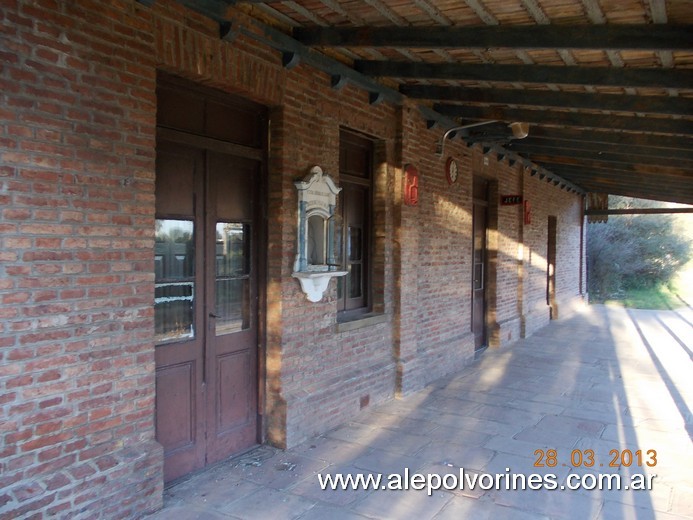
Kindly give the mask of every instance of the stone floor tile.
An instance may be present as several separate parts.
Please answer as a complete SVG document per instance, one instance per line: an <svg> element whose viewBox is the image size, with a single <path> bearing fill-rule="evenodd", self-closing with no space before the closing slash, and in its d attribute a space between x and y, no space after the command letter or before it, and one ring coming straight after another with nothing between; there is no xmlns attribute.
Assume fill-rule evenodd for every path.
<svg viewBox="0 0 693 520"><path fill-rule="evenodd" d="M466 399L446 397L437 397L427 404L428 408L442 413L453 414L465 416L469 414L480 407L480 404Z"/></svg>
<svg viewBox="0 0 693 520"><path fill-rule="evenodd" d="M496 504L520 509L533 513L547 516L554 520L583 520L598 519L604 502L599 499L576 493L570 490L550 490L542 489L540 490L532 490L516 491L510 490L494 491L489 495Z"/></svg>
<svg viewBox="0 0 693 520"><path fill-rule="evenodd" d="M147 520L169 520L173 519L178 520L232 520L236 517L221 513L204 509L199 509L189 506L182 505L184 506L170 506L165 509L151 515L147 516Z"/></svg>
<svg viewBox="0 0 693 520"><path fill-rule="evenodd" d="M419 456L407 456L378 449L373 449L352 461L353 465L363 470L386 475L389 474L404 474L405 469L409 469L411 472L415 472L426 463L426 459Z"/></svg>
<svg viewBox="0 0 693 520"><path fill-rule="evenodd" d="M293 453L307 457L324 461L332 464L355 458L368 451L369 447L363 444L359 444L324 436L320 436L309 440L292 449Z"/></svg>
<svg viewBox="0 0 693 520"><path fill-rule="evenodd" d="M468 416L482 419L491 420L496 422L505 423L515 426L528 426L536 424L541 420L544 414L535 412L530 412L505 405L501 406L489 405L482 405L476 409L469 412Z"/></svg>
<svg viewBox="0 0 693 520"><path fill-rule="evenodd" d="M465 446L457 444L433 443L419 451L416 455L423 458L427 461L444 464L450 463L458 467L478 469L483 467L494 457L495 452L488 449L475 446Z"/></svg>
<svg viewBox="0 0 693 520"><path fill-rule="evenodd" d="M442 414L434 420L439 425L458 429L461 431L466 430L495 435L504 435L511 436L523 430L523 425L515 425L482 418L472 417L467 417L449 414Z"/></svg>
<svg viewBox="0 0 693 520"><path fill-rule="evenodd" d="M371 517L380 519L405 520L409 519L424 520L431 520L454 496L448 492L435 491L429 496L425 490L415 491L416 490L398 491L380 491L371 495L354 507L353 511Z"/></svg>
<svg viewBox="0 0 693 520"><path fill-rule="evenodd" d="M463 430L456 428L445 426L436 426L436 428L427 434L433 443L454 444L465 446L482 446L494 436L490 434L468 430Z"/></svg>
<svg viewBox="0 0 693 520"><path fill-rule="evenodd" d="M513 437L518 440L543 443L551 446L555 449L560 449L572 448L580 438L587 436L597 438L601 435L606 425L598 421L594 421L587 419L581 419L564 416L547 415L541 419L536 425L526 428Z"/></svg>
<svg viewBox="0 0 693 520"><path fill-rule="evenodd" d="M480 469L485 472L493 474L500 473L505 473L508 467L512 473L522 473L528 475L532 473L541 473L540 468L534 467L535 459L530 456L524 457L516 455L501 453L496 453L496 455L486 464L481 468L469 468L472 469Z"/></svg>
<svg viewBox="0 0 693 520"><path fill-rule="evenodd" d="M547 516L542 515L532 512L527 512L516 508L499 505L489 501L477 500L471 498L455 496L434 518L434 520L460 520L464 519L485 520L550 520Z"/></svg>
<svg viewBox="0 0 693 520"><path fill-rule="evenodd" d="M221 509L222 512L227 513L242 520L256 520L279 519L293 520L299 517L315 505L314 501L272 489L262 489L254 493Z"/></svg>
<svg viewBox="0 0 693 520"><path fill-rule="evenodd" d="M298 519L303 520L367 520L369 518L344 508L325 506L321 505L317 505L307 511Z"/></svg>
<svg viewBox="0 0 693 520"><path fill-rule="evenodd" d="M363 499L374 491L371 489L322 489L317 475L304 479L290 490L292 494L298 495L316 502L320 502L330 505L344 507ZM351 465L340 464L327 467L320 473L324 479L328 475L335 477L340 474L344 476L349 475L355 476L359 474L369 474L369 472Z"/></svg>
<svg viewBox="0 0 693 520"><path fill-rule="evenodd" d="M541 443L534 441L525 441L519 440L505 436L499 435L494 437L484 444L484 448L498 452L501 454L511 454L527 458L535 457L534 453L537 449L541 449L545 451L549 449L555 449L555 446L545 443Z"/></svg>
<svg viewBox="0 0 693 520"><path fill-rule="evenodd" d="M379 433L380 428L371 424L368 425L354 422L350 422L326 433L325 436L326 436L331 438L364 445L368 445Z"/></svg>
<svg viewBox="0 0 693 520"><path fill-rule="evenodd" d="M431 439L426 436L409 434L401 432L389 430L381 430L381 433L373 439L372 439L368 446L397 454L415 454L431 443Z"/></svg>
<svg viewBox="0 0 693 520"><path fill-rule="evenodd" d="M638 508L630 506L617 502L606 500L602 509L599 520L682 520L691 518L668 513L656 512L649 508Z"/></svg>
<svg viewBox="0 0 693 520"><path fill-rule="evenodd" d="M648 491L640 490L610 489L605 489L601 490L597 489L590 490L582 489L576 490L573 492L604 500L604 502L617 502L631 508L636 508L665 513L670 511L671 507L673 493L671 487L661 482L654 478L653 483L652 490ZM588 472L584 469L572 470L576 473L581 474ZM628 480L624 479L621 481L625 484Z"/></svg>
<svg viewBox="0 0 693 520"><path fill-rule="evenodd" d="M327 462L292 453L294 452L286 451L288 452L278 452L276 456L264 461L259 467L248 466L240 468L243 478L268 488L277 489L287 489L298 483L301 480L311 475L315 475L328 466Z"/></svg>
<svg viewBox="0 0 693 520"><path fill-rule="evenodd" d="M368 418L381 428L394 431L416 435L427 435L438 426L429 420L404 417L394 414L385 414L377 413Z"/></svg>
<svg viewBox="0 0 693 520"><path fill-rule="evenodd" d="M673 514L684 516L689 518L693 518L693 485L693 480L689 480L687 485L677 485L675 489L671 492L673 493L671 505L669 511Z"/></svg>
<svg viewBox="0 0 693 520"><path fill-rule="evenodd" d="M462 468L451 463L442 464L440 463L433 463L422 468L417 472L426 475L436 475L441 478L442 486L442 490L460 496L478 499L487 494L489 492L478 486L474 487L470 487L465 479L464 475L469 475L473 482L478 481L478 471L466 468ZM435 477L430 477L432 482L437 481Z"/></svg>
<svg viewBox="0 0 693 520"><path fill-rule="evenodd" d="M201 486L192 493L187 493L183 496L179 496L179 500L182 498L186 504L210 510L222 510L230 504L247 496L263 488L261 485L244 480L237 481L217 482L212 486Z"/></svg>

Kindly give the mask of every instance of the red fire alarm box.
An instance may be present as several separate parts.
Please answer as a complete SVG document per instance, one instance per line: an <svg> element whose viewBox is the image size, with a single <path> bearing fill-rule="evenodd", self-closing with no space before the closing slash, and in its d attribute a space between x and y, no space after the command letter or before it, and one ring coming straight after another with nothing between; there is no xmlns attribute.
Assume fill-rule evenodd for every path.
<svg viewBox="0 0 693 520"><path fill-rule="evenodd" d="M525 199L524 204L524 224L531 224L531 205L529 201Z"/></svg>
<svg viewBox="0 0 693 520"><path fill-rule="evenodd" d="M414 166L410 164L405 166L405 171L404 201L407 206L415 206L418 204L419 188L419 170Z"/></svg>

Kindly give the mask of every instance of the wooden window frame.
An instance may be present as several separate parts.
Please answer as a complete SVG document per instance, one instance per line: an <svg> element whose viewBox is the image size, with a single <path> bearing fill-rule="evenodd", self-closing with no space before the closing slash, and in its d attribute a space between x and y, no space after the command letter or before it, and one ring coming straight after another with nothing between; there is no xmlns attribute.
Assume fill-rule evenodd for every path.
<svg viewBox="0 0 693 520"><path fill-rule="evenodd" d="M342 256L345 268L349 269L349 260L346 249L350 221L347 217L345 210L347 205L354 201L345 201L345 196L354 187L367 191L362 204L363 210L362 217L364 222L362 228L364 232L361 261L362 268L363 286L362 296L355 298L349 298L347 292L350 281L350 274L342 278L337 282L341 285L341 293L338 298L337 307L338 311L337 320L341 322L354 320L371 312L373 301L373 236L374 172L375 142L371 139L342 128L340 132L340 182L342 189L337 210L341 218L342 250ZM361 149L364 153L366 158L364 162L365 169L362 173L350 171L345 165L344 151L348 148Z"/></svg>

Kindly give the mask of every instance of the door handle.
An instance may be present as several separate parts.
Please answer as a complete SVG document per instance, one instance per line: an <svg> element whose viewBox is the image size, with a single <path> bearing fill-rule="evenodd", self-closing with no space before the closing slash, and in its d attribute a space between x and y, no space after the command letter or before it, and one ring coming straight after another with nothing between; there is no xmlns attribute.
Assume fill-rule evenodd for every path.
<svg viewBox="0 0 693 520"><path fill-rule="evenodd" d="M221 318L222 316L212 313L209 313L209 317L212 318Z"/></svg>

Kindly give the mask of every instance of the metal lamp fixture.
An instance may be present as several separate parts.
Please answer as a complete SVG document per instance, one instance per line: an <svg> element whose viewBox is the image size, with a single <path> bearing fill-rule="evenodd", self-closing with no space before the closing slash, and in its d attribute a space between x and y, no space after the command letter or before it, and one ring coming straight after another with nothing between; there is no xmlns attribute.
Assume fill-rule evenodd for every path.
<svg viewBox="0 0 693 520"><path fill-rule="evenodd" d="M515 139L523 139L527 137L529 132L529 123L523 122L513 122L508 125L512 132Z"/></svg>
<svg viewBox="0 0 693 520"><path fill-rule="evenodd" d="M449 138L450 135L459 131L499 123L496 119L491 121L485 121L451 128L446 131L436 146L436 153L439 157L443 155L445 141ZM513 122L507 125L507 126L513 134L507 138L514 139L523 139L527 137L529 132L529 123L523 122Z"/></svg>

